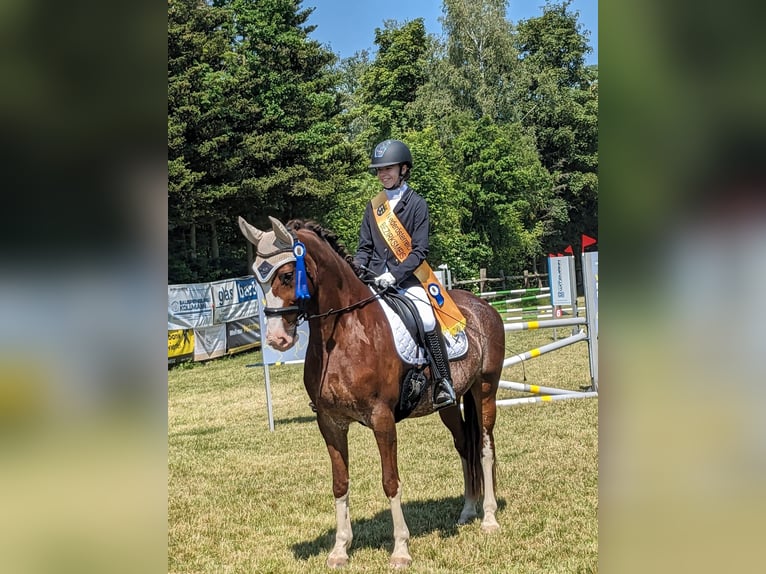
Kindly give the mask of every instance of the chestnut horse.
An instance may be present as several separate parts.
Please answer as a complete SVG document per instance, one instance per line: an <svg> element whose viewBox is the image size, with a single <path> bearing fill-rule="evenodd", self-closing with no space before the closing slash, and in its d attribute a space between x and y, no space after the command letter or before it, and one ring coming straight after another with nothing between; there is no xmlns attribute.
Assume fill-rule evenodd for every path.
<svg viewBox="0 0 766 574"><path fill-rule="evenodd" d="M266 340L274 349L287 350L296 342L296 327L301 318L309 320L310 332L304 367L304 385L317 413L317 421L331 459L337 526L335 543L327 559L328 567L345 566L353 536L349 512L349 471L348 432L350 423L357 421L372 430L380 453L383 489L390 502L393 524L394 546L390 561L392 567L405 567L412 563L408 548L409 533L401 507L402 488L397 463L397 434L394 411L399 398L400 382L410 366L400 361L380 300L358 276L351 258L333 233L312 222L293 220L286 225L271 217L272 231L260 231L239 217L239 225L246 238L257 247L257 257L253 268L266 296ZM505 333L501 317L493 307L467 291L453 290L449 293L467 320L468 351L464 357L450 364L458 405L438 411L442 421L452 434L454 445L462 461L464 481L464 504L457 523L463 524L478 518L477 505L483 494L482 532L494 532L500 529L496 519L494 429L496 414L495 400L503 363ZM303 272L291 250L298 240L305 249L304 261L308 290L300 301L296 297L296 276ZM433 412L430 384L410 417L424 416Z"/></svg>

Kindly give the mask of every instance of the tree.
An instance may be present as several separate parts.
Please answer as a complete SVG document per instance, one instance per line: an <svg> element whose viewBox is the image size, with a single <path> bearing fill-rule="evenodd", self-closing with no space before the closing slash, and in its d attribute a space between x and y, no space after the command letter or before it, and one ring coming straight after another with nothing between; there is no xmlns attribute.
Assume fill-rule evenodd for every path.
<svg viewBox="0 0 766 574"><path fill-rule="evenodd" d="M474 233L481 244L489 246L491 250L483 260L473 262L480 267L487 267L508 272L519 272L543 253L545 240L566 216L565 203L553 195L551 176L540 162L534 141L518 124L496 124L489 118L464 124L461 134L454 143L454 164L461 174L457 185L462 191L465 212L471 215L463 221L465 233Z"/></svg>
<svg viewBox="0 0 766 574"><path fill-rule="evenodd" d="M228 48L230 32L229 15L225 10L194 0L169 0L168 11L168 172L169 281L193 281L198 271L197 223L207 215L200 191L208 179L211 166L205 160L203 143L226 137L226 127L217 119L224 102L222 93L214 87L226 73L225 55Z"/></svg>
<svg viewBox="0 0 766 574"><path fill-rule="evenodd" d="M337 76L330 71L335 56L307 37L312 28L305 24L311 10L300 10L300 0L214 0L212 5L200 0L169 0L169 156L170 188L174 195L169 225L173 249L169 266L187 280L209 280L221 275L247 272L244 245L236 225L237 215L245 215L256 224L265 224L267 214L286 219L297 216L310 217L350 170L356 155L343 138L340 97L336 89ZM187 243L186 256L178 243Z"/></svg>
<svg viewBox="0 0 766 574"><path fill-rule="evenodd" d="M444 16L442 20L447 36L447 62L451 70L447 77L454 101L461 109L469 111L477 118L487 116L497 120L512 120L514 111L510 98L515 64L517 57L514 49L511 24L505 18L507 0L444 0Z"/></svg>
<svg viewBox="0 0 766 574"><path fill-rule="evenodd" d="M360 138L365 149L371 149L376 143L409 128L409 119L406 112L407 105L415 100L418 88L426 82L426 60L428 41L423 20L419 18L400 26L394 21L386 21L383 29L375 28L375 43L378 47L376 58L365 70L361 77L358 116L366 117L366 127Z"/></svg>
<svg viewBox="0 0 766 574"><path fill-rule="evenodd" d="M582 233L597 235L598 167L598 89L597 69L584 66L584 56L588 52L587 37L577 21L578 13L568 9L571 2L568 0L560 4L550 2L544 7L542 16L519 22L516 43L521 59L517 100L524 126L531 130L535 135L542 164L553 174L556 194L568 203L568 222L560 228L558 234L547 247L547 251L560 251Z"/></svg>

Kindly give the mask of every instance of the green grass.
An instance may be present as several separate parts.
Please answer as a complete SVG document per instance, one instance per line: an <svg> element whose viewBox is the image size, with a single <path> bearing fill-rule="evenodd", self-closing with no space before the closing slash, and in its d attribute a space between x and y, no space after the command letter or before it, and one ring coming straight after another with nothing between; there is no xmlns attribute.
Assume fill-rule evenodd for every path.
<svg viewBox="0 0 766 574"><path fill-rule="evenodd" d="M335 523L329 459L302 384L302 364L270 368L275 432L269 432L263 367L246 368L260 359L260 352L249 353L169 370L168 573L287 573L327 571L325 560L334 540ZM449 434L436 415L401 422L398 426L399 468L403 483L403 509L410 531L411 573L597 572L598 446L598 402L595 398L499 408L496 428L498 520L502 530L496 535L481 534L478 521L458 527L455 523L462 506L462 471ZM382 490L379 456L370 430L354 424L350 432L351 516L354 535L347 572L391 572L387 561L392 548L392 528L388 502ZM503 379L575 390L590 382L585 341L506 369ZM506 333L507 357L551 342L552 330ZM501 390L498 399L527 395ZM571 329L558 329L559 339L570 334Z"/></svg>

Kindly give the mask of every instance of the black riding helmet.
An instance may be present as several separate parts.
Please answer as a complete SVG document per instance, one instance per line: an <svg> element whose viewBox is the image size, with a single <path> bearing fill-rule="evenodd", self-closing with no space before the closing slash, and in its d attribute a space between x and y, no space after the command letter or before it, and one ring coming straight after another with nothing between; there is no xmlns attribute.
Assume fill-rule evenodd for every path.
<svg viewBox="0 0 766 574"><path fill-rule="evenodd" d="M377 145L374 149L371 158L370 169L375 169L398 164L406 164L411 169L413 164L410 150L404 143L398 140L387 139Z"/></svg>

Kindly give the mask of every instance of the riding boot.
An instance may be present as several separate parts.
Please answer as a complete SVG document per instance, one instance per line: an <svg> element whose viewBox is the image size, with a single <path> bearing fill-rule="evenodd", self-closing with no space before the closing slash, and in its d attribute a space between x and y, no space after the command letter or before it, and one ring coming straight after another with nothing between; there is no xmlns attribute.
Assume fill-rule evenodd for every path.
<svg viewBox="0 0 766 574"><path fill-rule="evenodd" d="M433 401L433 405L436 410L455 405L456 403L456 396L453 388L445 344L442 333L438 332L438 328L424 334L427 346L432 358L432 377L434 381Z"/></svg>

